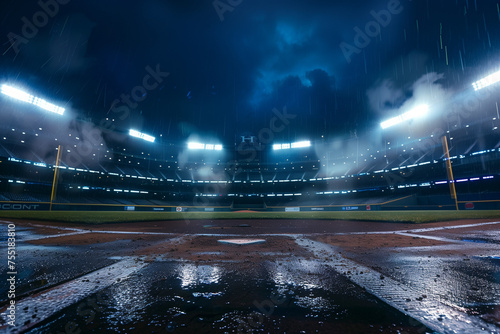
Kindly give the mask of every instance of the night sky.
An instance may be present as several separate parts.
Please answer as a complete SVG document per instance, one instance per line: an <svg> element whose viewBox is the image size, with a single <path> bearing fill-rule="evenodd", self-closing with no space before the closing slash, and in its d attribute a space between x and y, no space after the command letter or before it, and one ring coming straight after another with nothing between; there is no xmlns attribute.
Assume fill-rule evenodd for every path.
<svg viewBox="0 0 500 334"><path fill-rule="evenodd" d="M498 2L485 0L401 1L262 0L179 1L155 0L133 1L60 0L56 9L54 0L31 1L5 0L0 4L1 53L0 62L2 82L25 88L67 108L72 117L88 118L98 125L107 117L115 120L116 130L125 132L132 127L168 141L183 141L195 133L203 138L216 138L228 144L241 134L258 134L260 130L270 126L274 109L296 115L283 130L275 133L276 140L316 139L322 136L353 136L376 127L379 123L428 93L435 99L444 99L469 88L471 83L499 68L500 17ZM138 99L125 101L122 97L133 94ZM44 6L50 15L40 14ZM156 81L149 72L156 72Z"/></svg>

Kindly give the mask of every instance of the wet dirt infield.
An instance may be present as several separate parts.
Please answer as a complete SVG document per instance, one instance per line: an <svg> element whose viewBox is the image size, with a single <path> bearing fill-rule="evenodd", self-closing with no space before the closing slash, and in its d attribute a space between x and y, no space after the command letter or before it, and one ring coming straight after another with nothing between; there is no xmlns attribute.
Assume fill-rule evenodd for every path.
<svg viewBox="0 0 500 334"><path fill-rule="evenodd" d="M468 220L421 224L346 221L269 219L265 220L203 220L125 223L94 225L11 220L1 220L0 227L1 240L7 240L9 223L15 225L15 274L7 276L8 269L4 270L0 286L0 331L36 333L431 333L500 333L500 223L490 220ZM245 245L221 244L220 239L265 239L264 243ZM12 284L6 279L15 276L15 311L8 309ZM7 248L2 243L1 254L7 264ZM15 316L14 327L10 321Z"/></svg>

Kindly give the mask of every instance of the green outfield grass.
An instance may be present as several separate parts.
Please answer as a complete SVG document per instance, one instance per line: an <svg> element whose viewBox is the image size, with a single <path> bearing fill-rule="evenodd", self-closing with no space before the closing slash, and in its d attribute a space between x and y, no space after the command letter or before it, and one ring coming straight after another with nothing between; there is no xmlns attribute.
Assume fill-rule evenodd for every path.
<svg viewBox="0 0 500 334"><path fill-rule="evenodd" d="M308 219L353 220L421 223L440 221L466 219L500 219L500 210L492 210L490 211L380 211L318 212L184 212L180 213L174 212L112 212L78 211L4 211L0 212L0 218L22 219L65 222L97 224L119 222L162 221L166 220L229 219Z"/></svg>

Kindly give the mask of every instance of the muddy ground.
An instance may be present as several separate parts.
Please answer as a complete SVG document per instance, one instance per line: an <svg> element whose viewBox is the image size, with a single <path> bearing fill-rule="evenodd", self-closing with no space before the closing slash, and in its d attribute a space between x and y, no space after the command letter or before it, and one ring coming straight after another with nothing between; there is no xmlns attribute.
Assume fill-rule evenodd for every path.
<svg viewBox="0 0 500 334"><path fill-rule="evenodd" d="M20 276L18 286L20 299L36 296L99 270L130 259L146 264L138 273L137 290L141 285L145 274L162 278L176 295L192 288L194 296L206 296L207 300L221 306L221 310L208 317L205 308L211 305L199 302L204 311L185 312L193 307L182 302L170 311L180 312L175 321L168 317L161 320L152 332L168 332L173 325L180 334L195 330L210 333L217 329L242 327L232 320L252 314L252 299L265 297L229 298L228 291L248 289L247 296L257 293L261 296L283 289L295 294L290 305L276 307L289 322L296 321L295 328L302 327L313 316L319 319L314 325L305 326L305 333L326 333L337 327L345 332L396 332L421 333L429 328L388 308L385 312L373 305L382 305L350 282L353 273L341 270L334 272L326 266L333 253L376 274L377 280L367 285L376 287L387 283L404 285L418 292L417 297L408 295L402 301L419 302L425 296L463 314L495 326L500 324L500 225L491 220L469 220L414 224L353 221L300 220L203 220L127 223L93 225L12 220L18 234ZM149 311L139 320L130 320L140 324L134 331L120 325L110 326L117 307L106 303L106 310L90 332L123 330L133 332L150 331L149 322L159 311L153 306L143 306ZM72 306L56 313L48 312L45 318L38 313L28 325L33 333L45 333L54 326L62 326L70 313L79 319L77 306ZM367 318L360 315L363 303L369 303L372 311L392 314L384 321L358 325ZM339 307L339 314L350 313L352 317L332 314L332 298L347 301L344 291L352 291L358 304ZM266 243L250 245L223 245L219 239L264 238ZM288 326L273 315L260 325L271 333ZM304 240L331 246L331 255L298 245ZM246 308L226 308L221 305L247 304ZM398 323L395 328L389 329L386 320ZM217 288L211 292L203 291L210 284ZM115 284L101 289L117 291ZM153 279L148 289L158 289ZM5 283L0 283L0 291L7 289ZM6 293L2 293L0 301L6 302ZM435 321L439 323L445 315L438 315ZM215 272L218 276L217 280L212 280Z"/></svg>

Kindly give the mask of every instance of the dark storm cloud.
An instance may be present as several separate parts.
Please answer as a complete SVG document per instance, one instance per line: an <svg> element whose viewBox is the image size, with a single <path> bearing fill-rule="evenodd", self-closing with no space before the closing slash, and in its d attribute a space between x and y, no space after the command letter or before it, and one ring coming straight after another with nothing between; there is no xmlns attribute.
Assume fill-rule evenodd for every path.
<svg viewBox="0 0 500 334"><path fill-rule="evenodd" d="M403 103L410 84L426 73L442 73L472 64L477 51L473 51L472 44L482 46L483 50L494 50L499 22L493 20L487 3L481 2L478 9L464 1L421 2L400 0L401 11L361 48L347 60L339 45L343 42L356 45L356 28L366 32L367 24L375 20L373 14L386 10L392 0L368 1L223 1L232 9L223 12L223 20L211 1L121 1L73 0L60 7L58 12L16 53L6 35L10 32L21 34L24 16L29 20L41 8L35 1L5 1L2 5L1 25L5 52L0 61L6 79L17 79L71 103L75 108L98 122L109 113L113 101L142 83L146 66L159 66L171 75L156 89L149 91L143 100L120 125L124 129L136 123L146 132L177 139L197 133L217 137L234 138L235 132L257 132L268 123L272 109L285 107L298 116L281 135L285 137L316 136L330 131L349 133L379 120L380 115L368 106L386 107ZM414 62L410 56L416 49L422 56L422 61ZM462 80L458 74L445 75L446 80Z"/></svg>

